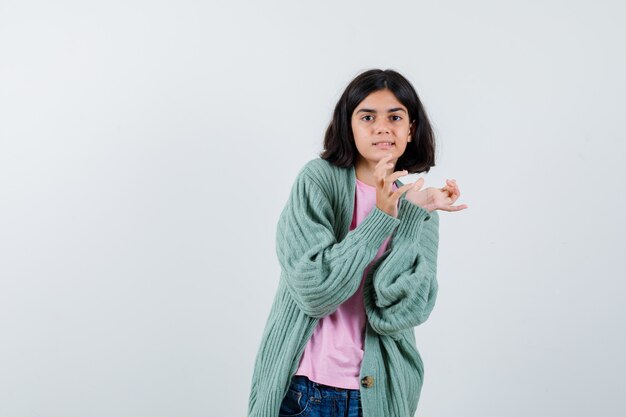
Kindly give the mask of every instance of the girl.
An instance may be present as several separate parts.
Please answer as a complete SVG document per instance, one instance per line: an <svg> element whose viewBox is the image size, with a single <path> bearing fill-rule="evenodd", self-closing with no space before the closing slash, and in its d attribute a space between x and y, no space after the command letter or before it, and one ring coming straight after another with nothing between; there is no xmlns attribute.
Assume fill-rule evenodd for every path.
<svg viewBox="0 0 626 417"><path fill-rule="evenodd" d="M403 185L399 178L410 173L427 172L434 165L435 142L428 118L415 90L408 80L395 71L374 69L360 74L348 85L337 104L324 141L324 150L318 158L308 161L298 174L277 225L276 251L281 268L280 280L255 361L248 410L249 417L331 416L414 417L423 381L424 368L415 343L414 328L429 317L437 296L436 266L437 262L439 210L454 212L465 209L467 205L452 206L461 194L455 180L447 180L444 187L422 189L423 177L412 184Z"/></svg>

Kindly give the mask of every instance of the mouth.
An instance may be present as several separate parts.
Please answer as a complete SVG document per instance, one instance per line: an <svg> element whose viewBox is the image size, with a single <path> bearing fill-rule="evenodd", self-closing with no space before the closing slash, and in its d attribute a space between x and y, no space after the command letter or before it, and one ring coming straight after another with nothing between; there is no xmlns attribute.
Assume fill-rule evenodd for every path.
<svg viewBox="0 0 626 417"><path fill-rule="evenodd" d="M379 141L372 144L376 147L378 148L385 149L393 148L391 147L395 146L395 143L391 141Z"/></svg>

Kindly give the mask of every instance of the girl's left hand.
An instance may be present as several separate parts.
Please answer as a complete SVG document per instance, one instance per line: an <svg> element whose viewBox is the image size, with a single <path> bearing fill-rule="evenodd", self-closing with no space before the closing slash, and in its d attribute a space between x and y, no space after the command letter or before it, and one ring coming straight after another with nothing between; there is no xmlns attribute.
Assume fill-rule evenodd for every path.
<svg viewBox="0 0 626 417"><path fill-rule="evenodd" d="M446 186L439 188L430 187L424 190L420 190L424 178L420 178L416 183L415 187L406 192L406 199L424 208L430 212L437 210L450 211L448 212L459 211L468 208L467 204L453 206L454 202L460 197L460 191L455 180L446 180Z"/></svg>

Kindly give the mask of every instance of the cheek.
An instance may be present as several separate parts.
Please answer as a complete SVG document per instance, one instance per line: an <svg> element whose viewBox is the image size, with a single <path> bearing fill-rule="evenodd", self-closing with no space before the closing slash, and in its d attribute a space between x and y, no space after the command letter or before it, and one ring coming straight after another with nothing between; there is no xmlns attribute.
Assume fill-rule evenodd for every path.
<svg viewBox="0 0 626 417"><path fill-rule="evenodd" d="M352 122L351 124L351 128L354 134L355 133L359 131L359 125L356 123Z"/></svg>
<svg viewBox="0 0 626 417"><path fill-rule="evenodd" d="M396 131L397 135L401 137L407 138L409 134L410 129L408 125L405 126L401 127L399 127Z"/></svg>
<svg viewBox="0 0 626 417"><path fill-rule="evenodd" d="M362 128L358 126L353 125L352 128L353 135L356 137L357 136L362 136L363 134L364 133Z"/></svg>
<svg viewBox="0 0 626 417"><path fill-rule="evenodd" d="M369 141L368 136L362 132L363 131L357 128L352 130L352 133L355 143L359 144L360 143L364 143Z"/></svg>
<svg viewBox="0 0 626 417"><path fill-rule="evenodd" d="M410 143L405 142L407 141L403 141L397 144L399 145L397 146L398 150L402 153L404 153Z"/></svg>

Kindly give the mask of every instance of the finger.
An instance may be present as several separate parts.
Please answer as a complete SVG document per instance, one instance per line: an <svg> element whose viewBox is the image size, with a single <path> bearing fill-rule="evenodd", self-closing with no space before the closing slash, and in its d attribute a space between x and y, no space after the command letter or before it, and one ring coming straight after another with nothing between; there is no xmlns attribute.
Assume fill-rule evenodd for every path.
<svg viewBox="0 0 626 417"><path fill-rule="evenodd" d="M407 185L411 187L409 189L416 192L419 191L422 187L424 183L424 179L422 178L421 178L416 181Z"/></svg>
<svg viewBox="0 0 626 417"><path fill-rule="evenodd" d="M387 163L386 165L382 165L375 169L374 174L374 176L377 182L381 184L381 187L383 184L383 180L387 177L388 173L392 168L393 170L394 164L392 163Z"/></svg>
<svg viewBox="0 0 626 417"><path fill-rule="evenodd" d="M458 189L456 183L450 180L446 180L447 185L446 186L445 188L447 189L454 190Z"/></svg>
<svg viewBox="0 0 626 417"><path fill-rule="evenodd" d="M450 200L449 204L453 204L458 200L459 196L459 195L456 190L453 190L449 197L450 199Z"/></svg>
<svg viewBox="0 0 626 417"><path fill-rule="evenodd" d="M440 209L442 210L450 212L453 212L462 210L468 208L467 204L461 204L463 205L454 206L450 206Z"/></svg>
<svg viewBox="0 0 626 417"><path fill-rule="evenodd" d="M386 185L389 184L389 185L394 182L400 177L404 176L408 174L408 170L405 170L401 171L396 171L386 177L385 180Z"/></svg>
<svg viewBox="0 0 626 417"><path fill-rule="evenodd" d="M375 172L379 171L383 171L387 170L391 165L393 168L393 162L385 162L382 160L376 164L374 171Z"/></svg>
<svg viewBox="0 0 626 417"><path fill-rule="evenodd" d="M454 194L458 197L462 196L461 195L461 189L460 191L459 186L454 179L453 181L452 179L452 183L454 186Z"/></svg>
<svg viewBox="0 0 626 417"><path fill-rule="evenodd" d="M457 198L458 200L459 195L458 190L457 191L456 187L452 187L450 191L450 196L454 202Z"/></svg>
<svg viewBox="0 0 626 417"><path fill-rule="evenodd" d="M456 183L450 180L447 180L448 186L444 187L443 191L447 191L450 193L450 197L452 197L455 201L460 195L460 191L457 186Z"/></svg>
<svg viewBox="0 0 626 417"><path fill-rule="evenodd" d="M460 190L457 184L454 180L452 180L453 190L454 188L454 193L457 197L460 196Z"/></svg>
<svg viewBox="0 0 626 417"><path fill-rule="evenodd" d="M375 167L376 168L380 165L384 164L392 158L393 154L391 153L389 153L379 160Z"/></svg>
<svg viewBox="0 0 626 417"><path fill-rule="evenodd" d="M412 184L413 185L415 190L417 190L421 189L424 183L424 177L420 177L419 179Z"/></svg>
<svg viewBox="0 0 626 417"><path fill-rule="evenodd" d="M400 187L395 191L392 193L390 197L394 203L398 203L397 202L402 195L403 194L411 189L414 185L412 182L411 184L407 184Z"/></svg>

